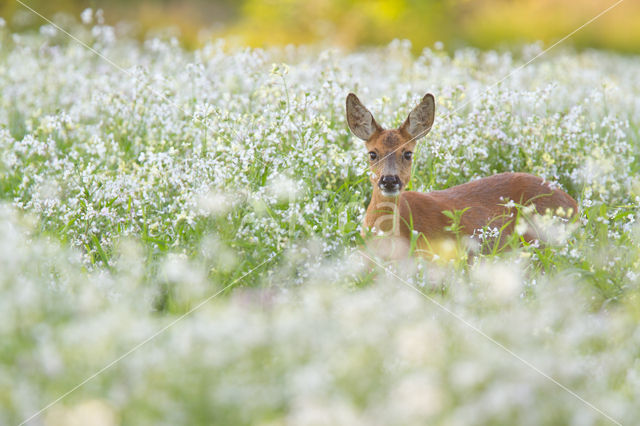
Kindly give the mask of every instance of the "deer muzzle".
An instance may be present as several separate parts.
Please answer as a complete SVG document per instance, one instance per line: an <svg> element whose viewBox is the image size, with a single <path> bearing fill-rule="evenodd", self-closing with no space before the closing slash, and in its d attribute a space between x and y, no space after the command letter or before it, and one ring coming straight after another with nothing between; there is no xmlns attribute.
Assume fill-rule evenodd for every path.
<svg viewBox="0 0 640 426"><path fill-rule="evenodd" d="M379 179L378 185L384 196L393 196L397 195L400 191L402 183L398 175L384 175Z"/></svg>

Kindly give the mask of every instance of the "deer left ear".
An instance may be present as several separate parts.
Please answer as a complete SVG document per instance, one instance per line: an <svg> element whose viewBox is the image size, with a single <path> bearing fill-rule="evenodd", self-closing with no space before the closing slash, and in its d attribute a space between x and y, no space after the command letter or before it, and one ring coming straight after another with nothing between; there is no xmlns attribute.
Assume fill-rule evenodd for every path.
<svg viewBox="0 0 640 426"><path fill-rule="evenodd" d="M434 122L435 108L435 103L434 96L429 93L424 96L419 105L413 109L401 127L401 129L407 132L412 138L417 139L426 135L430 130Z"/></svg>

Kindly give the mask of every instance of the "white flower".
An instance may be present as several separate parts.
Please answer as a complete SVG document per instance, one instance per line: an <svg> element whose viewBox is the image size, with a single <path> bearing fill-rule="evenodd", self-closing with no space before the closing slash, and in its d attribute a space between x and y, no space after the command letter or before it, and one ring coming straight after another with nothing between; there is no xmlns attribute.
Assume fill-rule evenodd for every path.
<svg viewBox="0 0 640 426"><path fill-rule="evenodd" d="M91 8L87 8L82 11L81 15L81 20L83 24L88 25L92 23L93 19L93 11Z"/></svg>

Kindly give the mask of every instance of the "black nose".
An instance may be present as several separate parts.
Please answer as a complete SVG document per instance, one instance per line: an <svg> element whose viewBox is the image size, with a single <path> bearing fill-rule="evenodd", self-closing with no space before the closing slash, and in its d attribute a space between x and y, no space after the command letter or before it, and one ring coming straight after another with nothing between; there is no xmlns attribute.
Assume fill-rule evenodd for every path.
<svg viewBox="0 0 640 426"><path fill-rule="evenodd" d="M388 190L397 190L400 188L401 184L400 178L396 175L385 175L383 176L382 176L379 182L379 186L383 189Z"/></svg>

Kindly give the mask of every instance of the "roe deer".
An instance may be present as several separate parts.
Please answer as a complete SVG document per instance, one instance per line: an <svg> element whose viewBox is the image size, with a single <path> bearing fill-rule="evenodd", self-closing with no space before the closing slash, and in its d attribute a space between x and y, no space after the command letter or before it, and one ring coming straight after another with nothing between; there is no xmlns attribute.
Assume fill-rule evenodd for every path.
<svg viewBox="0 0 640 426"><path fill-rule="evenodd" d="M428 193L404 191L411 176L412 155L418 139L426 135L432 127L435 110L434 95L426 94L417 107L412 110L403 124L398 129L386 130L381 127L355 94L351 93L346 98L346 112L348 125L354 135L365 141L370 163L373 194L364 219L363 237L367 229L380 231L404 243L406 252L413 230L418 236L416 249L423 254L434 254L433 250L439 242L448 241L455 237L451 232L452 218L443 212L464 211L458 220L459 231L464 235L473 235L474 231L489 225L503 230L502 237L510 234L514 228L515 208L509 200L529 207L539 213L544 213L548 209L555 211L561 208L569 218L577 215L577 205L575 200L565 192L552 186L541 178L530 174L507 172L476 180L447 189ZM536 230L529 229L524 235L526 242L536 239Z"/></svg>

